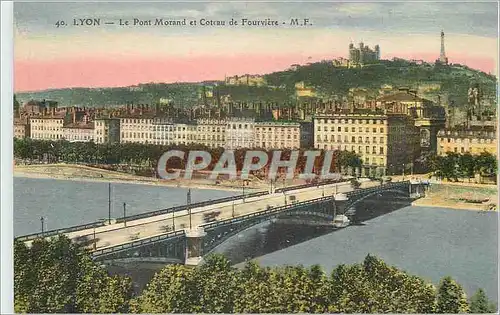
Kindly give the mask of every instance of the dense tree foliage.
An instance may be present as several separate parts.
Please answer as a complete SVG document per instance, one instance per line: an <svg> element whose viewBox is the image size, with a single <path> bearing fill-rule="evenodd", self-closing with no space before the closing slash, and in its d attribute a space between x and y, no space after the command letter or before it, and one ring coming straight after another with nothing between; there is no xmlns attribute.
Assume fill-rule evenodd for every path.
<svg viewBox="0 0 500 315"><path fill-rule="evenodd" d="M466 294L460 284L459 284L450 277L446 277L441 280L439 286L437 295L436 312L439 313L446 313L450 314L467 313L469 310L469 306L467 302Z"/></svg>
<svg viewBox="0 0 500 315"><path fill-rule="evenodd" d="M152 279L145 291L133 301L134 312L161 313L169 312L178 313L189 313L193 312L208 313L338 313L452 313L467 312L469 308L463 290L455 281L448 277L442 280L438 290L431 284L388 265L374 256L368 255L362 264L341 265L334 269L329 278L318 265L307 268L300 266L288 266L272 268L263 268L253 262L249 262L241 269L233 268L223 256L210 256L203 265L194 269L183 266L167 266Z"/></svg>
<svg viewBox="0 0 500 315"><path fill-rule="evenodd" d="M50 162L58 162L115 165L113 164L140 165L151 168L149 175L153 175L157 163L162 154L170 150L180 150L187 153L194 150L201 150L210 152L212 159L210 165L205 169L212 170L220 159L225 150L221 148L210 149L202 145L173 145L167 146L135 143L105 144L98 144L90 142L46 141L27 139L14 139L14 154L15 158L27 161L35 161L46 160ZM362 161L356 153L348 151L335 151L330 166L330 171L346 173L351 172L361 167ZM189 155L185 154L184 159L174 158L169 159L166 167L174 169L184 169ZM242 168L245 160L245 153L250 149L240 149L234 151L236 167L239 172ZM300 151L297 163L297 171L303 173L306 167L307 158L303 155L304 149ZM313 171L319 174L323 166L326 151L321 151L321 155L316 158ZM291 149L281 150L281 160L288 160L291 155ZM272 158L275 151L266 151L268 155L267 167L271 164Z"/></svg>
<svg viewBox="0 0 500 315"><path fill-rule="evenodd" d="M478 289L474 295L470 298L470 312L475 314L484 313L496 313L497 309L494 303L490 302L483 289Z"/></svg>
<svg viewBox="0 0 500 315"><path fill-rule="evenodd" d="M89 254L82 248L71 243L68 238L61 236L50 240L40 239L34 240L30 247L19 241L15 241L14 248L14 277L15 309L16 313L105 313L126 312L128 308L128 303L132 296L132 284L130 279L118 276L109 276L106 270L93 262Z"/></svg>
<svg viewBox="0 0 500 315"><path fill-rule="evenodd" d="M481 289L471 299L470 308L462 287L449 277L443 278L437 290L433 285L386 264L381 260L369 254L361 264L338 265L329 276L317 265L307 268L302 266L262 267L253 262L248 262L243 268L237 269L222 255L211 255L206 258L205 263L195 268L182 265L168 265L155 275L141 294L133 297L131 279L119 276L109 276L105 269L93 262L88 252L62 235L50 240L35 240L30 247L16 240L14 248L15 276L15 311L26 313L113 313L120 312L143 313L387 313L460 313L470 311L477 313L484 313L495 309Z"/></svg>
<svg viewBox="0 0 500 315"><path fill-rule="evenodd" d="M435 175L441 177L456 181L460 178L465 178L469 179L477 174L484 176L496 176L497 172L497 160L495 156L487 152L484 152L478 155L471 155L470 153L460 154L452 152L448 152L445 156L440 156L434 155L427 157L426 162L431 171L433 171Z"/></svg>

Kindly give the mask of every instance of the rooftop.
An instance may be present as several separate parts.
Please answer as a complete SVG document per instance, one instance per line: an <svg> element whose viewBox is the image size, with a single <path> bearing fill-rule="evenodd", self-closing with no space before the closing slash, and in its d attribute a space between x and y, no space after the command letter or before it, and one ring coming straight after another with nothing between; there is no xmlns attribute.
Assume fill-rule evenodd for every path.
<svg viewBox="0 0 500 315"><path fill-rule="evenodd" d="M94 122L86 124L82 123L73 123L63 126L63 128L78 129L94 129Z"/></svg>
<svg viewBox="0 0 500 315"><path fill-rule="evenodd" d="M393 94L383 96L377 99L377 101L387 102L402 101L407 101L422 102L426 100L415 95L405 92L398 92Z"/></svg>

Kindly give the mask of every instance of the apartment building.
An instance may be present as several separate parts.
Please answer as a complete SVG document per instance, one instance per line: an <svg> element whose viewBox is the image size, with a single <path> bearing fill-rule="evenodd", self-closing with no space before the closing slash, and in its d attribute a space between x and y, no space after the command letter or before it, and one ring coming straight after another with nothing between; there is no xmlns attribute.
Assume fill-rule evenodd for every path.
<svg viewBox="0 0 500 315"><path fill-rule="evenodd" d="M177 145L187 145L197 143L197 125L193 124L181 123L176 123L174 126L174 144Z"/></svg>
<svg viewBox="0 0 500 315"><path fill-rule="evenodd" d="M152 134L151 143L158 145L172 145L175 141L175 125L172 120L167 118L161 117L157 117L152 120Z"/></svg>
<svg viewBox="0 0 500 315"><path fill-rule="evenodd" d="M468 152L473 155L477 155L483 152L488 152L496 156L497 156L497 139L496 128L492 126L472 126L468 128L462 128L444 129L439 131L437 136L438 148L438 155L445 155L449 152L463 154Z"/></svg>
<svg viewBox="0 0 500 315"><path fill-rule="evenodd" d="M287 122L256 122L254 132L254 147L265 149L297 149L301 147L301 126L299 123Z"/></svg>
<svg viewBox="0 0 500 315"><path fill-rule="evenodd" d="M120 142L125 143L151 143L153 135L153 121L154 117L150 114L148 115L131 115L123 116L119 118L120 131L121 136L120 138Z"/></svg>
<svg viewBox="0 0 500 315"><path fill-rule="evenodd" d="M18 139L30 138L30 126L27 118L14 118L14 122L13 126L14 132L14 137Z"/></svg>
<svg viewBox="0 0 500 315"><path fill-rule="evenodd" d="M395 114L340 113L314 117L315 134L314 147L318 149L333 150L345 150L354 152L360 155L363 162L362 169L362 175L371 176L392 174L401 172L405 166L411 164L420 154L419 128L415 126L414 120L407 115Z"/></svg>
<svg viewBox="0 0 500 315"><path fill-rule="evenodd" d="M93 135L94 142L100 144L105 143L109 143L111 144L120 142L120 119L116 118L99 118L94 120L94 137Z"/></svg>
<svg viewBox="0 0 500 315"><path fill-rule="evenodd" d="M225 137L226 139L225 148L233 150L240 148L253 148L255 144L254 137L255 120L252 118L236 118L234 117L227 120L226 125L226 133Z"/></svg>
<svg viewBox="0 0 500 315"><path fill-rule="evenodd" d="M215 148L224 147L226 143L226 127L227 123L225 120L211 119L198 119L197 122L197 143L205 145L211 148Z"/></svg>
<svg viewBox="0 0 500 315"><path fill-rule="evenodd" d="M89 123L73 123L66 125L62 127L63 139L72 142L86 142L93 141L95 133L94 130L94 121Z"/></svg>
<svg viewBox="0 0 500 315"><path fill-rule="evenodd" d="M30 135L32 139L41 140L58 140L63 139L63 127L65 115L58 114L60 115L44 116L37 116L30 118Z"/></svg>

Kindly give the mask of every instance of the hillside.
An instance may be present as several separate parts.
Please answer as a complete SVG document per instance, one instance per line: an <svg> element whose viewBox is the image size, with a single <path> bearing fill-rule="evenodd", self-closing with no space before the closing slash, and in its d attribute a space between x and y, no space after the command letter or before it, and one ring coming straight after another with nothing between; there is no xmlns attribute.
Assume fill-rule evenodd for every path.
<svg viewBox="0 0 500 315"><path fill-rule="evenodd" d="M266 101L278 102L293 101L295 97L295 83L303 81L308 85L315 88L320 98L329 99L348 96L350 88L364 88L369 96L375 97L382 86L387 85L395 87L404 86L418 90L421 96L436 100L438 95L446 102L455 104L459 107L463 107L467 101L467 90L471 84L479 84L485 99L490 99L493 104L496 96L496 77L461 65L452 65L444 67L435 67L429 64L417 64L402 60L390 61L384 60L377 64L369 65L360 69L351 69L336 67L330 62L323 62L302 66L295 70L288 70L265 75L269 87L227 86L220 82L218 87L213 88L213 95L230 95L232 100L237 102ZM88 106L114 106L132 102L137 104L158 102L162 99L180 106L191 106L202 102L201 97L204 86L213 86L214 81L204 83L177 83L173 84L157 83L141 84L133 87L105 88L94 89L86 88L60 89L29 93L18 93L17 97L22 103L32 99L48 99L58 101L61 106L71 105Z"/></svg>

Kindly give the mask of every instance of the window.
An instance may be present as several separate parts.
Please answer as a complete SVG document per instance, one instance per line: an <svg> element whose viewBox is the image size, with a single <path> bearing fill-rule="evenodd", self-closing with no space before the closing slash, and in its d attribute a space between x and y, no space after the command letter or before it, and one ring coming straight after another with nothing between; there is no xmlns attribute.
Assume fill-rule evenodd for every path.
<svg viewBox="0 0 500 315"><path fill-rule="evenodd" d="M377 129L375 128L373 128L373 133L376 133L377 131Z"/></svg>
<svg viewBox="0 0 500 315"><path fill-rule="evenodd" d="M355 140L355 136L352 136L352 142L355 143L356 141Z"/></svg>
<svg viewBox="0 0 500 315"><path fill-rule="evenodd" d="M384 132L384 128L380 128L380 133L383 133Z"/></svg>
<svg viewBox="0 0 500 315"><path fill-rule="evenodd" d="M379 154L384 154L384 148L382 147L380 147Z"/></svg>
<svg viewBox="0 0 500 315"><path fill-rule="evenodd" d="M338 127L337 130L339 132L341 132L342 128L340 127Z"/></svg>

